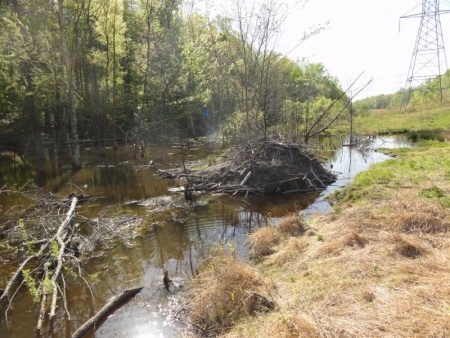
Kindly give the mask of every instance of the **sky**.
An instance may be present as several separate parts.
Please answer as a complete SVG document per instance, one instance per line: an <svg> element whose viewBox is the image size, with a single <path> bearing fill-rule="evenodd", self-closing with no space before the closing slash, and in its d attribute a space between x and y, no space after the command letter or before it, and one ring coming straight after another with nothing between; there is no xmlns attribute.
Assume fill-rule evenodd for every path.
<svg viewBox="0 0 450 338"><path fill-rule="evenodd" d="M399 19L402 15L421 13L422 9L422 0L310 0L300 9L296 0L288 0L290 13L285 23L284 33L279 45L281 52L287 52L297 45L304 32L311 26L328 23L327 28L319 34L308 39L301 44L288 55L291 59L306 58L311 62L321 62L331 75L337 77L342 88L346 88L362 74L354 88L372 82L354 99L356 100L369 96L394 93L405 87L407 77L420 24L420 18ZM441 23L446 54L450 56L450 14L441 15ZM450 9L449 1L440 1L440 9Z"/></svg>

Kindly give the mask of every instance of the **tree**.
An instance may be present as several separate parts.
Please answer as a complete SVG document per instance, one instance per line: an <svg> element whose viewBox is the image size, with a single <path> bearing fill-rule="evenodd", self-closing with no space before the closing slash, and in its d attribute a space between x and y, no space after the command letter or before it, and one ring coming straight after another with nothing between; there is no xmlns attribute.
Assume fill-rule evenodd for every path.
<svg viewBox="0 0 450 338"><path fill-rule="evenodd" d="M71 159L71 165L74 170L81 168L80 147L79 148L78 130L75 96L75 87L73 77L72 62L73 62L71 54L67 44L65 15L64 12L64 0L58 0L58 3L53 2L53 11L57 20L60 36L60 42L62 57L64 61L65 73L67 85L67 139L69 147L69 152Z"/></svg>
<svg viewBox="0 0 450 338"><path fill-rule="evenodd" d="M40 30L48 21L48 15L42 7L43 3L40 1L36 1L34 10L30 8L27 3L22 4L17 1L12 1L11 6L3 18L3 24L6 30L3 36L5 44L2 44L5 56L3 61L7 63L0 67L4 69L3 76L4 84L8 83L5 89L10 92L12 88L15 93L20 95L14 95L19 102L10 101L10 104L21 106L23 121L28 122L28 126L24 128L25 133L30 132L32 141L34 145L35 152L40 161L44 162L44 152L41 134L42 129L41 110L38 104L38 95L42 88L39 84L44 84L46 79L46 73L45 60L48 55L48 47L45 34L41 34ZM21 123L19 119L15 122Z"/></svg>
<svg viewBox="0 0 450 338"><path fill-rule="evenodd" d="M124 10L123 1L119 0L93 0L91 5L94 12L98 14L94 26L95 36L98 43L92 47L93 62L101 72L102 76L102 83L100 87L102 97L101 102L102 121L101 128L103 128L101 135L103 148L106 146L106 128L111 124L112 131L113 143L115 148L117 147L116 130L116 120L118 105L118 87L123 84L123 71L121 65L121 61L125 56L125 40L126 24L124 21Z"/></svg>

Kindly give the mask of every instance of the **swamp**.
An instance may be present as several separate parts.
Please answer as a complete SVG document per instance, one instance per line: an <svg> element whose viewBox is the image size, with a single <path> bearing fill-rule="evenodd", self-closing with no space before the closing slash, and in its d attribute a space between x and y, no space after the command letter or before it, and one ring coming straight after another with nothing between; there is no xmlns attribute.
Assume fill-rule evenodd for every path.
<svg viewBox="0 0 450 338"><path fill-rule="evenodd" d="M193 329L183 318L184 305L183 292L199 265L217 245L232 248L241 259L248 259L247 235L254 230L272 223L284 216L294 213L306 218L310 215L327 212L331 206L324 199L330 192L349 183L357 173L389 157L377 151L379 147L409 147L408 142L392 137L379 137L362 147L345 147L341 138L324 138L314 143L315 153L329 169L336 173L336 182L319 191L271 195L213 194L198 190L193 192L192 199L187 201L183 193L186 180L160 178L160 171L180 167L185 156L187 166L208 162L208 156L221 156L221 147L204 141L188 151L179 145L155 145L151 146L152 163L133 159L132 148L109 149L106 158L99 158L94 150L83 150L85 167L77 171L63 165L65 159L56 157L44 167L35 166L33 157L14 158L11 153L2 153L2 190L0 195L2 226L1 241L2 276L0 288L5 289L7 281L24 258L20 254L37 254L39 241L62 223L73 198L77 198L75 224L70 242L72 246L63 257L63 299L58 298L55 316L51 321L45 315L40 329L42 336L69 337L111 298L130 288L143 287L139 294L96 326L95 337L121 337L126 332L129 337L176 336ZM40 273L33 279L29 275L39 268L39 259L27 270L28 278L18 279L10 291L10 304L1 308L5 315L0 323L1 336L16 337L31 336L35 333L41 309L31 290L46 278Z"/></svg>
<svg viewBox="0 0 450 338"><path fill-rule="evenodd" d="M413 93L404 114L393 113L401 100L402 93L356 100L373 80L364 81L363 72L344 86L320 63L311 63L305 58L292 59L277 45L284 34L284 24L293 10L302 10L307 1L295 1L295 8L282 1L231 1L221 10L197 7L204 2L179 0L129 1L78 0L32 1L0 0L0 314L0 337L176 337L219 332L213 319L211 332L204 329L202 320L189 321L189 297L195 279L217 251L232 253L242 263L253 262L254 254L250 238L261 229L275 229L281 219L288 216L306 223L334 211L327 199L333 192L350 200L361 195L341 189L375 163L391 163L385 148L414 148L401 137L381 136L381 132L403 133L427 128L426 121L433 121L433 129L449 127L446 107L428 116L416 102L437 104L437 94ZM381 181L398 193L402 187L405 195L426 176L416 162L407 162L404 168L418 171L412 183L388 182L393 174L382 172ZM253 314L260 308L276 310L275 301L255 291L245 294L246 308ZM310 274L299 269L306 284L295 283L299 278L283 271L284 285L308 286ZM327 26L319 24L297 34L302 42L322 32ZM317 233L307 238L320 252L324 234ZM427 183L421 188L424 194L447 194L445 190L436 190ZM330 236L334 238L347 229L347 223ZM225 299L235 298L233 291L226 290ZM376 224L371 229L374 239L378 234ZM433 88L441 79L429 80ZM361 243L355 235L350 242ZM294 248L301 239L293 238ZM374 205L384 207L377 199Z"/></svg>

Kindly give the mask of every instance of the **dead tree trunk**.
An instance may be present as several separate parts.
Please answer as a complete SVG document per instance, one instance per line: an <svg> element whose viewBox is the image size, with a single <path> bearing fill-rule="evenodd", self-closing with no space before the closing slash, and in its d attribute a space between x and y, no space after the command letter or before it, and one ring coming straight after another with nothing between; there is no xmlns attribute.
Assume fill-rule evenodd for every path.
<svg viewBox="0 0 450 338"><path fill-rule="evenodd" d="M117 295L106 304L91 318L79 328L72 334L72 338L80 338L85 334L98 323L107 315L109 314L138 293L144 288L142 287L135 287L137 288L128 289Z"/></svg>

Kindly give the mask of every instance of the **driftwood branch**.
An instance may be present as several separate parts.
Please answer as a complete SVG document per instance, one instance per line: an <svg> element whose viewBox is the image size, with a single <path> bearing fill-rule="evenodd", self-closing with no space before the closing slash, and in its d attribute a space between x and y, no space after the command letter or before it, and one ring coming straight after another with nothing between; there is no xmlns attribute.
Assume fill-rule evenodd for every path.
<svg viewBox="0 0 450 338"><path fill-rule="evenodd" d="M55 236L55 240L56 240L59 246L58 254L56 258L56 263L57 265L51 279L52 287L52 298L50 314L51 319L54 317L56 308L57 292L57 288L56 281L59 276L63 264L62 259L63 255L65 251L66 245L62 237L67 231L67 229L72 220L78 199L77 197L72 197L72 200L70 208L66 215L65 219L59 228Z"/></svg>
<svg viewBox="0 0 450 338"><path fill-rule="evenodd" d="M85 282L92 295L92 291L89 284L83 276L80 265L78 243L87 243L86 250L93 250L92 242L94 237L88 238L82 234L76 234L75 225L75 218L84 218L76 213L77 204L82 203L84 196L73 194L66 197L43 193L40 189L23 188L12 192L35 202L23 208L11 211L8 216L8 241L11 248L17 248L17 252L10 250L11 261L16 255L18 260L14 270L10 272L4 286L0 292L0 305L5 305L4 317L7 321L9 311L13 308L16 295L23 290L22 286L29 288L36 303L36 336L48 335L55 320L61 315L70 320L69 308L67 304L66 291L67 287L65 274L73 268L78 268L78 278ZM120 297L117 304L124 301L123 299L140 291L131 290ZM104 222L95 221L95 226L99 228ZM3 188L0 187L0 194L4 193ZM88 220L84 219L89 227ZM96 228L94 232L101 231Z"/></svg>
<svg viewBox="0 0 450 338"><path fill-rule="evenodd" d="M135 295L141 291L143 288L143 286L125 290L121 293L113 298L106 304L91 318L79 328L72 334L72 338L81 338L85 334L98 323L107 315Z"/></svg>
<svg viewBox="0 0 450 338"><path fill-rule="evenodd" d="M364 86L359 89L355 95L352 95L350 99L348 99L343 108L340 109L338 113L333 116L332 118L325 126L314 132L313 133L313 129L328 115L331 108L345 96L352 88L364 72L356 78L346 90L342 92L340 96L329 105L317 118L310 126L304 138L304 142L308 142L309 139L324 132L329 129L350 104L355 96L359 94L363 90L372 82L372 79L367 82Z"/></svg>

